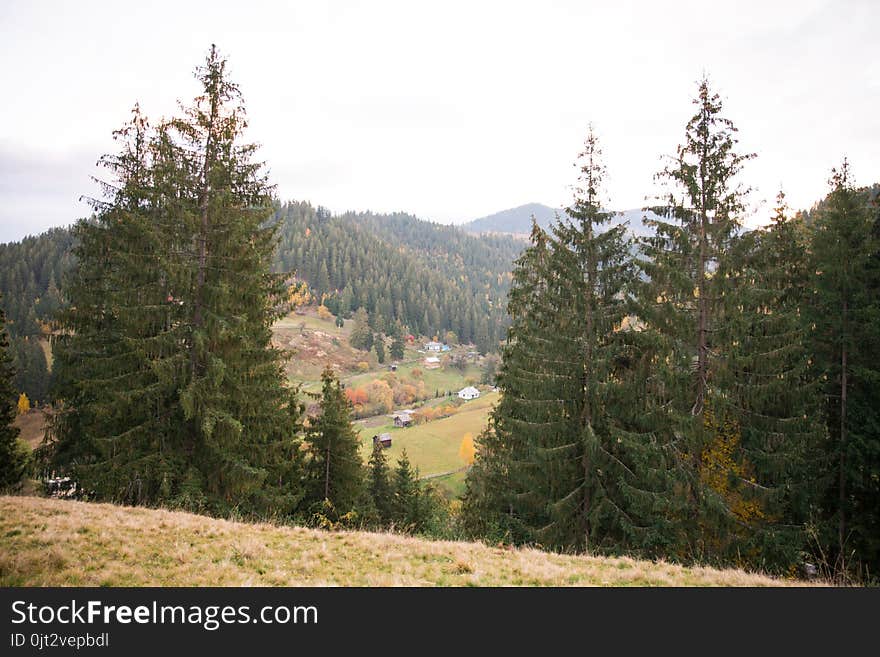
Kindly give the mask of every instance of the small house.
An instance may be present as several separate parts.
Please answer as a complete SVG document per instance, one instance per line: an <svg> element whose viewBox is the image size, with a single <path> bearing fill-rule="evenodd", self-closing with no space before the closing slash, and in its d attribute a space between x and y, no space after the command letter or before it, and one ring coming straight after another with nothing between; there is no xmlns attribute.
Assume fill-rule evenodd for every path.
<svg viewBox="0 0 880 657"><path fill-rule="evenodd" d="M381 445L382 448L390 448L392 444L392 439L391 434L387 433L381 433L383 434L376 435L372 438L374 446L377 445Z"/></svg>
<svg viewBox="0 0 880 657"><path fill-rule="evenodd" d="M464 388L458 392L458 397L465 400L472 400L478 398L480 394L479 390L472 386L469 386Z"/></svg>
<svg viewBox="0 0 880 657"><path fill-rule="evenodd" d="M444 345L436 341L432 341L425 344L424 349L431 352L437 352L441 351Z"/></svg>
<svg viewBox="0 0 880 657"><path fill-rule="evenodd" d="M410 426L413 421L411 411L406 411L401 411L393 415L393 419L395 427L400 427L404 428Z"/></svg>
<svg viewBox="0 0 880 657"><path fill-rule="evenodd" d="M430 356L425 359L424 364L427 369L435 369L440 367L440 359L435 356Z"/></svg>

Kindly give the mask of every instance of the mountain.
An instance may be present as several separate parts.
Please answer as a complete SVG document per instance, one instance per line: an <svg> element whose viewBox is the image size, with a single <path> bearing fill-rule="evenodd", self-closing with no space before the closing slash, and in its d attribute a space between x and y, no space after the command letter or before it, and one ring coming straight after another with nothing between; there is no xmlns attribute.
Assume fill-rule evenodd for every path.
<svg viewBox="0 0 880 657"><path fill-rule="evenodd" d="M567 217L564 208L553 208L537 203L531 203L501 211L460 225L465 231L475 234L503 234L528 235L531 230L532 215L534 216L539 226L545 229L559 217ZM624 222L629 222L630 232L635 236L645 236L651 234L651 229L644 224L643 217L657 218L653 212L646 212L640 209L618 211L611 225L618 225Z"/></svg>

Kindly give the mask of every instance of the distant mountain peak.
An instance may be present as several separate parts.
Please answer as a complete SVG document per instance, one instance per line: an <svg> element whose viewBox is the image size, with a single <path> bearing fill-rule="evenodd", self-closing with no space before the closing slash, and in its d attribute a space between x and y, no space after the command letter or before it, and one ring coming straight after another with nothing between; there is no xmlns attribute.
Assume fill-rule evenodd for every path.
<svg viewBox="0 0 880 657"><path fill-rule="evenodd" d="M554 208L538 203L528 203L467 222L461 225L465 231L478 234L485 233L528 234L531 230L531 222L533 216L541 228L547 229L557 218L566 216L565 208ZM612 221L612 225L629 222L630 232L635 235L642 236L653 232L643 223L643 217L647 215L652 218L656 216L649 211L644 211L640 209L631 209L623 211L619 211Z"/></svg>

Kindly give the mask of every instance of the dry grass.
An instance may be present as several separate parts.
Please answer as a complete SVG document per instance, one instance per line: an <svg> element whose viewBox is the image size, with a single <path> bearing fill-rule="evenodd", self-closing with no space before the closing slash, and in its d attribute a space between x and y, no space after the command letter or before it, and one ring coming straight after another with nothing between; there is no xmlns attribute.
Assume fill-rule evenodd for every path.
<svg viewBox="0 0 880 657"><path fill-rule="evenodd" d="M232 522L185 513L29 497L0 496L0 586L305 586L322 585L369 586L775 586L789 583L741 571L694 568L629 559L555 555L527 549L504 549L476 543L429 541L400 535L359 532L326 532L302 528Z"/></svg>
<svg viewBox="0 0 880 657"><path fill-rule="evenodd" d="M17 416L13 424L20 429L20 438L27 444L30 449L35 449L42 443L45 433L47 421L47 417L46 413L39 409L32 409L26 414Z"/></svg>

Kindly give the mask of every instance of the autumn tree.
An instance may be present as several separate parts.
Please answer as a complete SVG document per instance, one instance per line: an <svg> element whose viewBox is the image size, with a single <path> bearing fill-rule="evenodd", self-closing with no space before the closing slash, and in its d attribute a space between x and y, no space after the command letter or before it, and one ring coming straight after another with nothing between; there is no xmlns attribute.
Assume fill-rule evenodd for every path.
<svg viewBox="0 0 880 657"><path fill-rule="evenodd" d="M18 415L23 415L29 412L31 407L30 401L25 393L20 393L17 404Z"/></svg>

